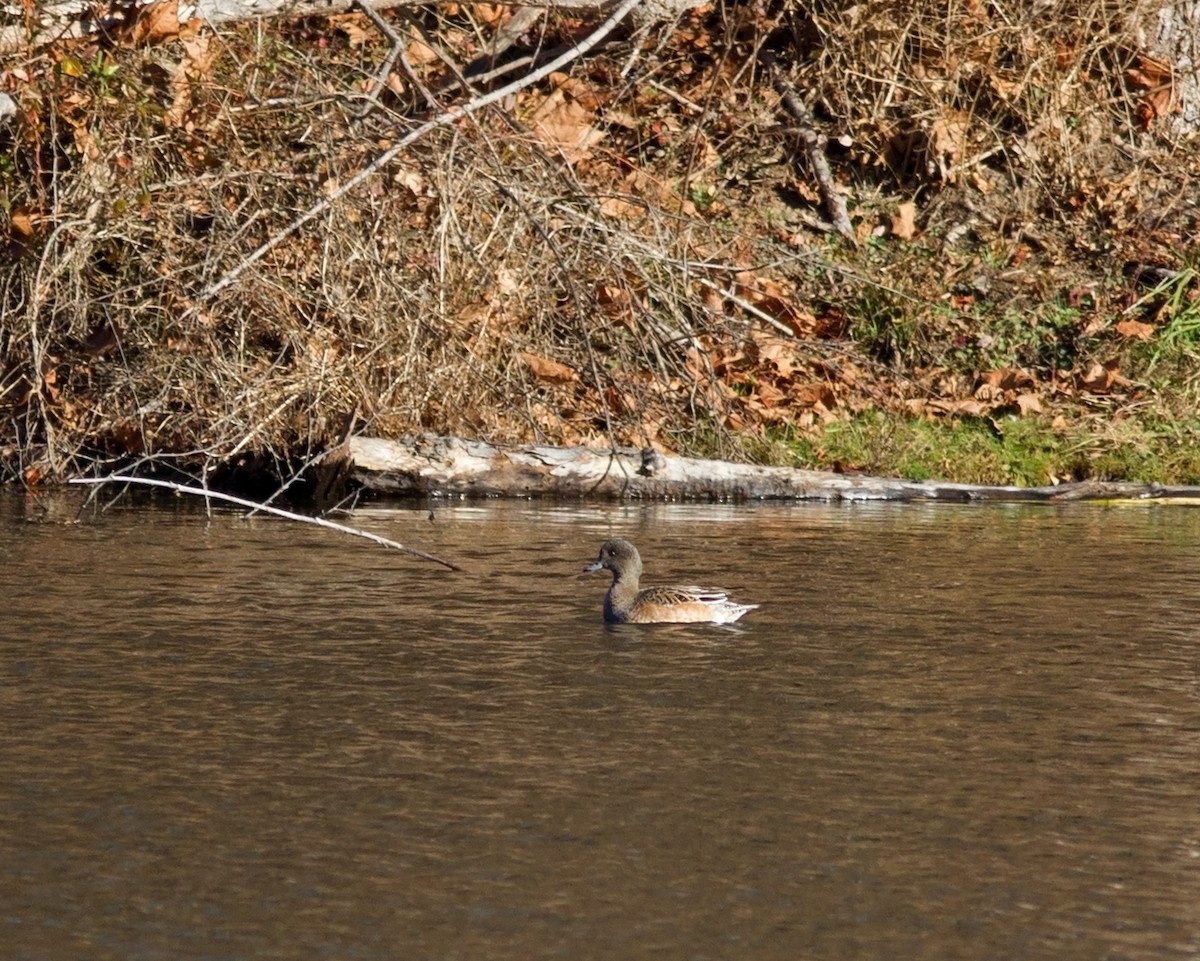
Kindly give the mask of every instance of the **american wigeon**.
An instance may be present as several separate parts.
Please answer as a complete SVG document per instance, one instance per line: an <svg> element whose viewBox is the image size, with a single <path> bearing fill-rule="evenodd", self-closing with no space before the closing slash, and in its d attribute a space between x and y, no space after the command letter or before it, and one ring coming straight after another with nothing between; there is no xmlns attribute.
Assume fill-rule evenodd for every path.
<svg viewBox="0 0 1200 961"><path fill-rule="evenodd" d="M601 548L598 559L583 569L585 573L605 569L612 571L613 580L605 599L604 616L606 621L618 623L700 622L727 623L736 621L747 612L759 606L755 604L745 605L732 602L724 591L690 586L657 586L639 590L642 563L639 553L633 544L623 539L608 540Z"/></svg>

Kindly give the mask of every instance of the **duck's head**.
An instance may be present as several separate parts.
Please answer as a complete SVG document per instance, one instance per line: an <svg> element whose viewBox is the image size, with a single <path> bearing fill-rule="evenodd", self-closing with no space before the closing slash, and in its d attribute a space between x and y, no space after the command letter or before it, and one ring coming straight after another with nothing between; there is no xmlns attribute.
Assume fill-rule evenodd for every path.
<svg viewBox="0 0 1200 961"><path fill-rule="evenodd" d="M626 574L640 575L642 565L639 553L633 544L623 539L613 539L604 543L600 549L597 560L584 568L584 572L593 572L603 569L607 569L613 572L616 578Z"/></svg>

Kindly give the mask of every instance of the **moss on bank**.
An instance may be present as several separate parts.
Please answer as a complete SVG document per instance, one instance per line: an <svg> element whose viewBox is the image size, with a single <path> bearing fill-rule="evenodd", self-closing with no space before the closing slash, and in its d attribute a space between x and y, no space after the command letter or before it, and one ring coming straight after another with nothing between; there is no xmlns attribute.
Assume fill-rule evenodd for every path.
<svg viewBox="0 0 1200 961"><path fill-rule="evenodd" d="M1031 19L1024 5L773 3L708 5L650 35L633 34L489 110L435 131L247 268L247 256L368 165L417 122L464 99L453 69L397 15L416 74L397 70L375 86L391 43L358 13L137 40L65 41L31 55L2 80L19 113L0 133L0 237L9 258L0 278L0 476L34 482L131 463L194 470L243 465L286 478L349 430L388 436L425 430L499 441L655 445L671 451L952 480L1028 484L1083 477L1193 482L1200 313L1196 279L1199 204L1191 197L1200 162L1155 91L1153 65L1135 41L1146 9L1056 0ZM811 110L857 233L853 241L833 234L794 129L760 55L765 50ZM426 7L419 24L441 49L466 63L507 17L506 8ZM550 18L547 43L586 33L588 23Z"/></svg>

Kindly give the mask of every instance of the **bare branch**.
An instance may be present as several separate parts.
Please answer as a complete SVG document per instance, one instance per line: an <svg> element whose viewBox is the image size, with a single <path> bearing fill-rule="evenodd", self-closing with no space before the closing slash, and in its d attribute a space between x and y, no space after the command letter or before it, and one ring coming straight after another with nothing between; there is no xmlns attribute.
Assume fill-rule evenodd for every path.
<svg viewBox="0 0 1200 961"><path fill-rule="evenodd" d="M837 232L854 245L858 242L848 214L845 199L838 190L824 150L824 139L817 134L813 127L814 119L810 110L798 97L778 70L772 55L764 51L762 58L769 70L774 88L780 95L784 106L800 124L800 136L827 212Z"/></svg>
<svg viewBox="0 0 1200 961"><path fill-rule="evenodd" d="M103 478L73 478L68 483L81 485L126 484L159 487L179 493L220 500L294 521L307 523L370 540L376 543L441 565L451 570L460 571L460 567L439 557L362 530L317 517L295 513L265 504L202 488L194 488L168 481L124 475L111 475Z"/></svg>
<svg viewBox="0 0 1200 961"><path fill-rule="evenodd" d="M457 121L530 86L586 53L602 41L642 0L623 0L620 6L587 38L558 57L529 74L472 101L453 107L416 128L328 197L324 198L253 252L248 257L201 293L200 299L208 299L235 281L241 274L305 224L322 214L359 185L370 178L414 143L432 131Z"/></svg>

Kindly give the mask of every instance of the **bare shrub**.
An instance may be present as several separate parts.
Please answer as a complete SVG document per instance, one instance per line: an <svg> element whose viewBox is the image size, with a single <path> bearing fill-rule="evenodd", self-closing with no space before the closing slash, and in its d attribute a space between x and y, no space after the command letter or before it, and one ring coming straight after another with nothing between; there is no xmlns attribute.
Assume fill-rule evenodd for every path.
<svg viewBox="0 0 1200 961"><path fill-rule="evenodd" d="M391 44L361 15L247 25L149 47L63 47L14 91L20 117L9 133L13 163L0 171L15 265L4 274L1 394L7 467L35 480L134 457L208 468L254 455L285 473L353 428L387 436L427 430L505 441L646 445L738 457L770 455L762 440L774 424L805 430L857 410L974 389L947 373L964 341L979 342L981 317L950 305L964 284L994 284L1014 306L1054 297L1080 283L1101 289L1124 250L1153 246L1137 229L1146 209L1178 211L1178 186L1196 164L1138 118L1139 92L1129 86L1137 11L1109 2L716 4L657 34L634 35L493 109L433 132L210 297L202 294L301 214L357 174L428 110L467 98L454 74L496 29L467 8L396 20L413 74L396 67L381 90L373 85ZM756 57L769 48L814 114L855 217L859 248L826 240L818 197L794 162L794 139ZM1104 330L1083 333L1086 316L1039 378L1107 349ZM560 19L528 41L550 45L588 27ZM899 203L917 204L915 223L900 236L889 226Z"/></svg>

